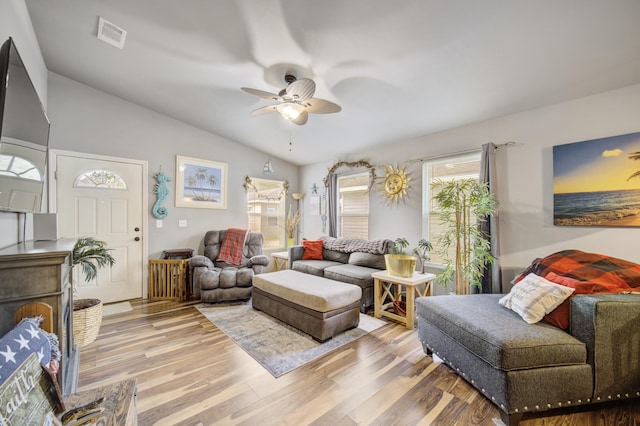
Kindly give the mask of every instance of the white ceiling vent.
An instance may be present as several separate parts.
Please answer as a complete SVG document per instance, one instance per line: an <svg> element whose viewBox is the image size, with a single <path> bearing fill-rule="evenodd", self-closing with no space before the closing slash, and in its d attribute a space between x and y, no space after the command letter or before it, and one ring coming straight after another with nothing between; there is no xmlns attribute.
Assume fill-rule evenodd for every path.
<svg viewBox="0 0 640 426"><path fill-rule="evenodd" d="M99 22L98 31L97 35L98 39L121 49L123 49L126 37L127 31L108 21L99 16Z"/></svg>

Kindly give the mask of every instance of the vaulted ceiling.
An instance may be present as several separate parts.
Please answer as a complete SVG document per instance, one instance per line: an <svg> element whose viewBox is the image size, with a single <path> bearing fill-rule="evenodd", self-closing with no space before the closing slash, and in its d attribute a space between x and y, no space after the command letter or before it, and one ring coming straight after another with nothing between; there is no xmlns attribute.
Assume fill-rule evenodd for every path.
<svg viewBox="0 0 640 426"><path fill-rule="evenodd" d="M346 153L409 139L454 127L640 83L640 1L634 0L321 0L108 0L25 0L48 70L205 130L300 165L335 159ZM295 68L300 77L311 77L317 84L315 96L340 104L342 111L334 114L311 114L306 125L296 126L276 113L250 117L253 110L271 103L239 90L243 86L276 93L285 86L284 71ZM124 49L119 49L96 39L99 15L127 31Z"/></svg>

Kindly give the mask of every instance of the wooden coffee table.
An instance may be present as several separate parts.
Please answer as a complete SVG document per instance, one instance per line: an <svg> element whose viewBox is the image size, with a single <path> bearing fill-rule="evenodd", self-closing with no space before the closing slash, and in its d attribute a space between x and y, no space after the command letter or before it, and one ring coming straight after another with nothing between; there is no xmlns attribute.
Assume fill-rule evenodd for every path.
<svg viewBox="0 0 640 426"><path fill-rule="evenodd" d="M423 274L414 272L412 277L405 278L392 275L387 271L371 273L374 280L374 317L379 318L382 316L404 323L407 329L413 329L415 317L415 297L422 297L431 295L431 282L437 275L428 273ZM399 315L389 310L393 306L393 302L402 300L403 293L406 298L406 316ZM419 288L424 284L424 290Z"/></svg>

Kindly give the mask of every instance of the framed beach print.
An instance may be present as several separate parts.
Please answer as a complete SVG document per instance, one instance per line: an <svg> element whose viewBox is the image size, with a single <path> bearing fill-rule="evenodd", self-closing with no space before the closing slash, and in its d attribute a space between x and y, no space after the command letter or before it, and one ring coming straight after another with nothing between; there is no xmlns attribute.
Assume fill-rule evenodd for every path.
<svg viewBox="0 0 640 426"><path fill-rule="evenodd" d="M553 147L553 165L554 225L565 226L640 227L640 133L627 134L573 143Z"/></svg>
<svg viewBox="0 0 640 426"><path fill-rule="evenodd" d="M176 160L176 207L206 208L215 209L227 209L227 164L214 161L182 156L177 155Z"/></svg>

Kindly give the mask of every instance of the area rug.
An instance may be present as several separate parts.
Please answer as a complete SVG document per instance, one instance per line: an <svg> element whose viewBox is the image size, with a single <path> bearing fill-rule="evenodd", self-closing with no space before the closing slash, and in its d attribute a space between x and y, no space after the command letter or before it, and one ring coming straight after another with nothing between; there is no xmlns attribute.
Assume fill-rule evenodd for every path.
<svg viewBox="0 0 640 426"><path fill-rule="evenodd" d="M386 324L384 321L360 314L360 323L359 327L344 332L324 343L319 343L306 334L262 312L253 309L250 302L245 303L226 305L212 304L200 304L195 306L201 313L251 356L275 377L279 377L348 343L353 341Z"/></svg>
<svg viewBox="0 0 640 426"><path fill-rule="evenodd" d="M116 303L103 305L103 311L102 315L105 316L132 311L132 305L128 302L122 302L120 303Z"/></svg>

